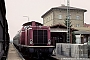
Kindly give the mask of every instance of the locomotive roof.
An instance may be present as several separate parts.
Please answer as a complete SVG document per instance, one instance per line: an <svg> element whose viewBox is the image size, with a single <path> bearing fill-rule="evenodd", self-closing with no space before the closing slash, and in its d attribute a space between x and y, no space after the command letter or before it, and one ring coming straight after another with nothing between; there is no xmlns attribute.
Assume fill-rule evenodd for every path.
<svg viewBox="0 0 90 60"><path fill-rule="evenodd" d="M30 22L24 23L23 26L33 25L32 24L32 22L35 22L37 26L38 25L42 25L40 26L44 25L38 22L32 21Z"/></svg>

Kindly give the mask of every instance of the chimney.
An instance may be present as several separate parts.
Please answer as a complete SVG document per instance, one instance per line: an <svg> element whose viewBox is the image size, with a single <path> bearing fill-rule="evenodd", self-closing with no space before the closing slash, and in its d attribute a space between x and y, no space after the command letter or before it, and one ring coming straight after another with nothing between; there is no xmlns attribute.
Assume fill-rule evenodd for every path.
<svg viewBox="0 0 90 60"><path fill-rule="evenodd" d="M61 6L66 6L63 4L61 4Z"/></svg>

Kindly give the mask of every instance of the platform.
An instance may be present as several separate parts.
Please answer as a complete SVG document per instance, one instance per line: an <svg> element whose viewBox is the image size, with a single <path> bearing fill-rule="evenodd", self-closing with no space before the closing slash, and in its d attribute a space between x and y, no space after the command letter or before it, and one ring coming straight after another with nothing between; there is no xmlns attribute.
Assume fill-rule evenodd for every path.
<svg viewBox="0 0 90 60"><path fill-rule="evenodd" d="M9 50L7 60L25 60L20 54L16 48L15 48L13 44L10 43L9 48Z"/></svg>
<svg viewBox="0 0 90 60"><path fill-rule="evenodd" d="M56 56L52 56L52 57L57 59L58 60L90 60L90 58L75 58L69 57L62 55L58 55Z"/></svg>

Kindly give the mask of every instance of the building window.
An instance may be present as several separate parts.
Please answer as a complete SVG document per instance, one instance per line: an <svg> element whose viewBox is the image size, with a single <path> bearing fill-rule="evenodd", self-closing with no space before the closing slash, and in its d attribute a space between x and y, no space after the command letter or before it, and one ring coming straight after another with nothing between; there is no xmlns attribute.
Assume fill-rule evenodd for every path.
<svg viewBox="0 0 90 60"><path fill-rule="evenodd" d="M53 19L53 15L51 15L51 19Z"/></svg>
<svg viewBox="0 0 90 60"><path fill-rule="evenodd" d="M76 24L76 27L80 27L80 25L78 24Z"/></svg>
<svg viewBox="0 0 90 60"><path fill-rule="evenodd" d="M49 19L50 20L51 20L50 16Z"/></svg>
<svg viewBox="0 0 90 60"><path fill-rule="evenodd" d="M71 15L70 18L71 20Z"/></svg>
<svg viewBox="0 0 90 60"><path fill-rule="evenodd" d="M43 23L46 23L46 20L44 19Z"/></svg>
<svg viewBox="0 0 90 60"><path fill-rule="evenodd" d="M71 13L69 16L71 20Z"/></svg>
<svg viewBox="0 0 90 60"><path fill-rule="evenodd" d="M62 19L62 15L59 15L59 19Z"/></svg>
<svg viewBox="0 0 90 60"><path fill-rule="evenodd" d="M49 21L47 17L47 23Z"/></svg>
<svg viewBox="0 0 90 60"><path fill-rule="evenodd" d="M76 16L76 19L79 20L80 16Z"/></svg>

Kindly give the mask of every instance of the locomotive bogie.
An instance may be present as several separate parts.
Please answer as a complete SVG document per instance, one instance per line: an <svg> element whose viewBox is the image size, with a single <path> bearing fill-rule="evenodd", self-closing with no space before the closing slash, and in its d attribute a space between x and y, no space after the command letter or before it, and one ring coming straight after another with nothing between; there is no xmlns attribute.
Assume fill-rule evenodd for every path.
<svg viewBox="0 0 90 60"><path fill-rule="evenodd" d="M27 47L23 46L25 47L20 47L20 49L21 51L26 53L27 54L32 55L36 55L40 53L43 55L47 55L51 56L53 51L53 48L51 47L43 47L45 46L41 47L37 46L39 47L36 46L36 47L31 46L33 47L29 46Z"/></svg>
<svg viewBox="0 0 90 60"><path fill-rule="evenodd" d="M29 48L29 53L37 54L38 53L42 53L44 55L45 54L49 55L47 54L52 54L53 48L46 48L44 47L40 48L42 47L38 48L37 47L35 48L31 47L33 48Z"/></svg>

